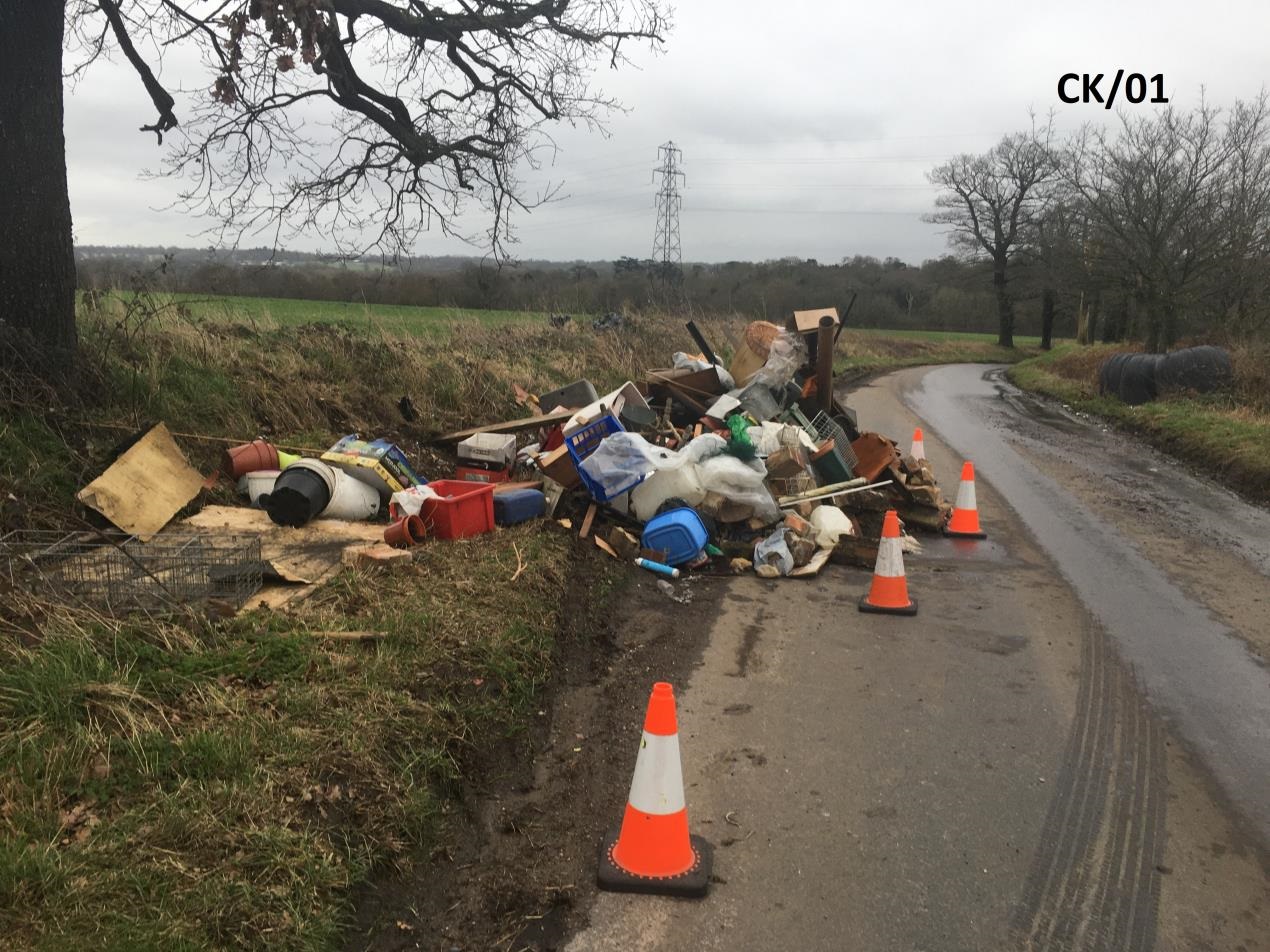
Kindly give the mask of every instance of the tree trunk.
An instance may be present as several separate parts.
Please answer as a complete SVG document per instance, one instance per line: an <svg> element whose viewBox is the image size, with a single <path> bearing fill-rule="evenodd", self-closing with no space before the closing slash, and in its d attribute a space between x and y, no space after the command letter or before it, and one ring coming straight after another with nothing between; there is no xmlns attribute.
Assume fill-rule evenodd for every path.
<svg viewBox="0 0 1270 952"><path fill-rule="evenodd" d="M998 344L1003 347L1013 348L1014 313L1006 282L1006 263L1004 259L999 259L994 263L993 282L998 307L999 327Z"/></svg>
<svg viewBox="0 0 1270 952"><path fill-rule="evenodd" d="M1161 303L1158 295L1149 292L1141 296L1140 303L1140 313L1144 314L1146 324L1144 342L1148 352L1154 353L1162 351L1161 343L1162 339Z"/></svg>
<svg viewBox="0 0 1270 952"><path fill-rule="evenodd" d="M1179 310L1175 296L1169 295L1164 302L1162 312L1159 345L1159 352L1166 352L1177 342L1179 327Z"/></svg>
<svg viewBox="0 0 1270 952"><path fill-rule="evenodd" d="M6 359L46 376L66 372L72 365L76 340L74 309L76 281L63 126L62 52L65 4L56 0L4 0L0 5L0 184L0 218L6 233L0 244L0 326L12 347L0 347Z"/></svg>
<svg viewBox="0 0 1270 952"><path fill-rule="evenodd" d="M1044 350L1050 350L1052 346L1053 327L1055 316L1055 302L1056 294L1053 288L1045 288L1042 292L1041 337L1040 347Z"/></svg>
<svg viewBox="0 0 1270 952"><path fill-rule="evenodd" d="M1118 291L1109 294L1109 303L1102 333L1102 342L1107 343L1122 341L1126 338L1129 327L1129 311L1128 294Z"/></svg>

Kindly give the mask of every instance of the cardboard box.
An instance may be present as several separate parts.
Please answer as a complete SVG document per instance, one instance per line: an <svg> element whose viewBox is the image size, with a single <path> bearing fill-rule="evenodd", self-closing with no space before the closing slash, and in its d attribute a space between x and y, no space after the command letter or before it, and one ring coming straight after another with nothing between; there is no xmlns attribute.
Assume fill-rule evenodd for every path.
<svg viewBox="0 0 1270 952"><path fill-rule="evenodd" d="M538 466L544 475L567 489L573 489L582 483L566 446L562 445L538 457Z"/></svg>
<svg viewBox="0 0 1270 952"><path fill-rule="evenodd" d="M816 332L820 325L820 321L823 316L831 316L833 326L840 325L840 319L837 309L833 307L802 311L794 311L787 324L788 330L803 334Z"/></svg>
<svg viewBox="0 0 1270 952"><path fill-rule="evenodd" d="M502 434L482 433L467 438L457 443L457 454L460 459L486 464L490 464L499 469L510 467L514 462L516 454L516 436L512 434Z"/></svg>
<svg viewBox="0 0 1270 952"><path fill-rule="evenodd" d="M342 438L321 456L321 460L340 468L355 478L377 489L385 499L394 492L398 492L414 486L423 485L426 481L415 472L399 447L384 440L362 441L354 434Z"/></svg>
<svg viewBox="0 0 1270 952"><path fill-rule="evenodd" d="M799 446L786 446L769 455L766 460L767 473L773 477L787 479L799 476L806 472L808 464L808 456L803 447Z"/></svg>

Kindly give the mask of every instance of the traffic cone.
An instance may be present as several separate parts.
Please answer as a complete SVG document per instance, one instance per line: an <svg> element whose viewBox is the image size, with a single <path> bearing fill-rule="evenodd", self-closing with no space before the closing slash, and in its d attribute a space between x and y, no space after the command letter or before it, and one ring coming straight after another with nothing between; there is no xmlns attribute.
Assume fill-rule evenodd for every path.
<svg viewBox="0 0 1270 952"><path fill-rule="evenodd" d="M858 607L861 612L906 615L916 615L917 603L908 595L902 555L902 546L898 515L895 510L888 510L885 516L873 578L869 592L859 600Z"/></svg>
<svg viewBox="0 0 1270 952"><path fill-rule="evenodd" d="M974 467L972 462L968 461L964 463L955 504L948 522L943 529L944 534L952 537L986 539L988 535L980 529L974 481Z"/></svg>
<svg viewBox="0 0 1270 952"><path fill-rule="evenodd" d="M601 845L597 883L601 888L618 891L693 897L706 895L712 861L712 847L700 836L690 835L684 794L673 689L669 683L659 682L653 685L626 809L620 830L611 832Z"/></svg>
<svg viewBox="0 0 1270 952"><path fill-rule="evenodd" d="M923 430L919 427L914 430L910 455L913 459L922 460L926 459L924 447Z"/></svg>

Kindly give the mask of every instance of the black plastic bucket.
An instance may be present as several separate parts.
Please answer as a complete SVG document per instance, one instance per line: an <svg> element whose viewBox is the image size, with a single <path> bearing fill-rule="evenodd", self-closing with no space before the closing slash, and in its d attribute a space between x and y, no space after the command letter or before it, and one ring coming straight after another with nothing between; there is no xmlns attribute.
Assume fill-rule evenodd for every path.
<svg viewBox="0 0 1270 952"><path fill-rule="evenodd" d="M296 464L289 467L281 472L271 493L260 497L260 504L275 524L299 528L321 513L331 500L331 486L316 470Z"/></svg>

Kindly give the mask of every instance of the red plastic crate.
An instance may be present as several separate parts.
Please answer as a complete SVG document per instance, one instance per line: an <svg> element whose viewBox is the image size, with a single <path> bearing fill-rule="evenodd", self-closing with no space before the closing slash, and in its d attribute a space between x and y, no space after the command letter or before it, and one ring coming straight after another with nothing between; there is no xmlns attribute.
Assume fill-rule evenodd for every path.
<svg viewBox="0 0 1270 952"><path fill-rule="evenodd" d="M442 498L425 500L420 513L425 522L429 524L429 534L440 539L460 539L494 530L493 492L495 484L458 480L435 480L426 485Z"/></svg>

